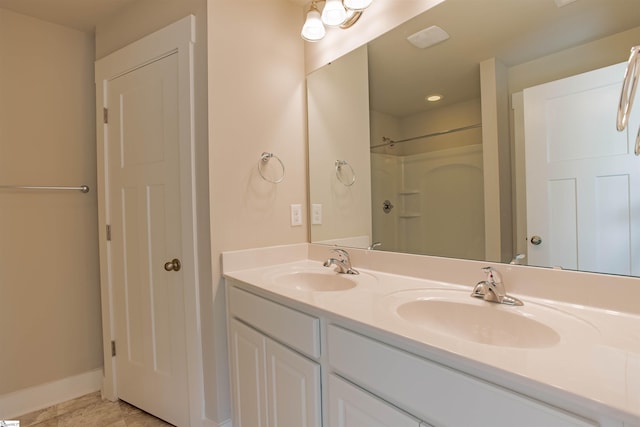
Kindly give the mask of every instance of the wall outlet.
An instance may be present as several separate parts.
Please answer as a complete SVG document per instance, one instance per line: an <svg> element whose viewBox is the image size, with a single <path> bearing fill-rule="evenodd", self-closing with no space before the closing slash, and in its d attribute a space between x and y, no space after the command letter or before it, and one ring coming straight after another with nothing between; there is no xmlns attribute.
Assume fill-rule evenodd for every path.
<svg viewBox="0 0 640 427"><path fill-rule="evenodd" d="M290 206L291 222L291 226L301 226L302 224L302 206L299 204L292 204Z"/></svg>
<svg viewBox="0 0 640 427"><path fill-rule="evenodd" d="M322 204L312 204L311 223L313 225L321 225L322 223Z"/></svg>

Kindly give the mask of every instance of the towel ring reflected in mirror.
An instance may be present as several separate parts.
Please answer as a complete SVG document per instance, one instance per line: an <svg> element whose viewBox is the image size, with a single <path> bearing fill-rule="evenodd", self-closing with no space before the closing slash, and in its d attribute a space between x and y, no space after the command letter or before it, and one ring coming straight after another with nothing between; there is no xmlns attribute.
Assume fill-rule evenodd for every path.
<svg viewBox="0 0 640 427"><path fill-rule="evenodd" d="M354 170L352 166L345 160L336 160L335 162L336 176L339 181L344 185L348 187L352 186L356 181L356 175ZM345 177L347 174L351 174L351 178ZM349 170L345 175L344 170Z"/></svg>
<svg viewBox="0 0 640 427"><path fill-rule="evenodd" d="M616 125L617 131L623 131L626 127L628 123L632 108L638 83L640 71L640 45L632 47L624 76L619 103L617 111ZM636 156L640 156L640 129L639 127L635 142L634 152Z"/></svg>
<svg viewBox="0 0 640 427"><path fill-rule="evenodd" d="M285 174L285 167L282 161L279 157L272 153L267 152L263 152L258 163L258 168L259 174L261 178L268 182L272 183L277 184L283 181ZM263 168L268 164L271 158L275 158L279 163L282 170L279 177L274 179L267 177Z"/></svg>

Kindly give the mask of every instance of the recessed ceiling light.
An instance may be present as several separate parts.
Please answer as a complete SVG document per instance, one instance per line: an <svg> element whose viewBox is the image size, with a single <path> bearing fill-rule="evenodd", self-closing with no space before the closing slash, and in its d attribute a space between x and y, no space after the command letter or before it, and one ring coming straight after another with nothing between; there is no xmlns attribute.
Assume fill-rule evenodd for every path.
<svg viewBox="0 0 640 427"><path fill-rule="evenodd" d="M431 102L435 102L440 101L443 97L442 95L438 94L433 94L426 97L425 98L426 101Z"/></svg>

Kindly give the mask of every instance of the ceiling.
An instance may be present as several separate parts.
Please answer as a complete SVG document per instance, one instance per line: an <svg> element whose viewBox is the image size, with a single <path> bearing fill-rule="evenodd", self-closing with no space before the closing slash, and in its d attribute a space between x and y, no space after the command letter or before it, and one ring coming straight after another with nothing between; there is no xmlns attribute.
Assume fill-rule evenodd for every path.
<svg viewBox="0 0 640 427"><path fill-rule="evenodd" d="M433 107L480 97L479 62L494 57L509 67L640 26L640 0L578 0L563 7L558 7L555 0L448 0L382 36L369 44L369 58L371 102L374 109L399 117L410 115L429 108L424 100L425 96L434 92L444 94L446 98ZM432 25L438 25L450 34L450 39L428 49L418 49L407 42L405 37Z"/></svg>
<svg viewBox="0 0 640 427"><path fill-rule="evenodd" d="M97 23L116 12L127 4L136 0L0 0L0 7L9 10L43 20L76 29L85 32L94 32Z"/></svg>
<svg viewBox="0 0 640 427"><path fill-rule="evenodd" d="M6 9L46 21L73 28L85 32L94 32L96 25L102 20L110 16L129 3L137 0L0 0L0 8ZM287 0L290 2L300 6L308 4L310 0Z"/></svg>
<svg viewBox="0 0 640 427"><path fill-rule="evenodd" d="M372 103L377 110L400 116L425 110L424 96L432 92L444 93L446 104L479 96L479 62L488 58L495 57L510 66L631 28L640 25L640 0L577 0L561 8L555 4L560 0L448 0L369 44L369 60L372 71L370 76L372 89L384 87L386 90L372 90ZM98 23L135 0L0 0L0 7L86 32L93 32ZM425 50L416 49L405 41L407 36L431 25L439 25L452 36L445 42ZM299 6L307 5L310 0L287 0Z"/></svg>

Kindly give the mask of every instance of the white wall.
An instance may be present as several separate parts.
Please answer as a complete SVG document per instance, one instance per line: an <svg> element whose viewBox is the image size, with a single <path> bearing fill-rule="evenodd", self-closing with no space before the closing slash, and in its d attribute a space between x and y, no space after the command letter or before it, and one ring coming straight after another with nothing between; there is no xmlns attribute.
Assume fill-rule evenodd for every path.
<svg viewBox="0 0 640 427"><path fill-rule="evenodd" d="M51 191L18 191L0 190L0 297L2 320L0 324L0 401L4 394L86 373L102 367L99 271L97 237L96 163L93 76L93 38L85 33L0 9L0 185L36 185L67 186L90 185L90 193ZM0 418L4 411L0 406Z"/></svg>
<svg viewBox="0 0 640 427"><path fill-rule="evenodd" d="M372 242L381 242L380 250L391 251L401 251L403 238L398 231L398 216L402 208L399 192L401 187L402 175L402 157L387 154L371 153L372 185L371 195L372 199ZM383 209L387 200L394 206L387 212Z"/></svg>
<svg viewBox="0 0 640 427"><path fill-rule="evenodd" d="M400 247L402 252L468 259L485 260L484 198L483 193L482 164L483 152L481 144L473 144L401 157L403 186L399 194L399 222L398 233L402 239Z"/></svg>

